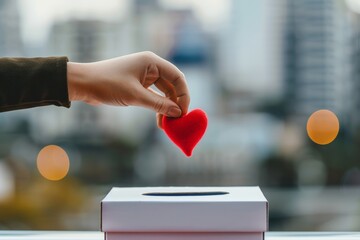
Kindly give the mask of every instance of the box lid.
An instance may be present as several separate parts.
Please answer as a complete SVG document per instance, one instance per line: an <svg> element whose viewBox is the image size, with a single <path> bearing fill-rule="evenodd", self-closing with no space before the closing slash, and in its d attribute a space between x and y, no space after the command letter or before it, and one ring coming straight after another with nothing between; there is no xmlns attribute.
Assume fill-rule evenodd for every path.
<svg viewBox="0 0 360 240"><path fill-rule="evenodd" d="M143 188L113 188L101 202L101 229L105 232L265 232L268 228L268 203L261 191L259 187L147 187Z"/></svg>

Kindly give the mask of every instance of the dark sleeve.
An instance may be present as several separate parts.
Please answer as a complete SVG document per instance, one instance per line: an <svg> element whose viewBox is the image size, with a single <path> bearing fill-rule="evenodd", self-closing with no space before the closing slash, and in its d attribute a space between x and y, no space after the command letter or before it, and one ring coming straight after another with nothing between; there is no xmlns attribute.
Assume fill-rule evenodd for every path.
<svg viewBox="0 0 360 240"><path fill-rule="evenodd" d="M49 105L63 106L68 108L70 107L70 103L68 95L67 78L67 57L47 57L45 58L0 58L0 112Z"/></svg>

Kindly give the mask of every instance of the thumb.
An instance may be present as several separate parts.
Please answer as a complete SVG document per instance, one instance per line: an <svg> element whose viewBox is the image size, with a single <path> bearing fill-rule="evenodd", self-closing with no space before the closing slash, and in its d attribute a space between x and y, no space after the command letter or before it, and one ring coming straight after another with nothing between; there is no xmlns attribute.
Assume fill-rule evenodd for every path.
<svg viewBox="0 0 360 240"><path fill-rule="evenodd" d="M145 89L145 87L141 93L142 98L141 96L140 101L141 99L140 105L141 105L163 115L170 117L180 117L182 113L182 112L180 108L176 103L169 99L155 92L154 90L150 89Z"/></svg>

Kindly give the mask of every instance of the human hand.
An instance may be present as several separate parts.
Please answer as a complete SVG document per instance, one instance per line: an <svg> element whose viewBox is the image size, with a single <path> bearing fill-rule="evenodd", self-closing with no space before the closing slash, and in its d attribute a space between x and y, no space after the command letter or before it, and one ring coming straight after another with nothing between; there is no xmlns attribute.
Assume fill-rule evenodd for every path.
<svg viewBox="0 0 360 240"><path fill-rule="evenodd" d="M120 57L102 61L90 63L77 63L69 62L67 67L68 89L70 101L82 101L94 105L104 104L122 106L139 106L151 109L157 113L157 123L159 128L162 128L162 116L179 117L187 113L190 101L189 93L184 75L180 70L171 63L151 52L141 52ZM165 96L150 88L154 84Z"/></svg>

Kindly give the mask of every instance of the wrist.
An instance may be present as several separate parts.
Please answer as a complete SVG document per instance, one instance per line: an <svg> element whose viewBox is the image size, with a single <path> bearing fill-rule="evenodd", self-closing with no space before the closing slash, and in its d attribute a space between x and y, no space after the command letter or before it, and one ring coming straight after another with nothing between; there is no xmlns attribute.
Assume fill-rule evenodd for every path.
<svg viewBox="0 0 360 240"><path fill-rule="evenodd" d="M82 69L83 68L81 63L68 62L67 65L67 77L68 91L69 101L79 101L83 100L82 98L81 89L83 88L84 76Z"/></svg>

